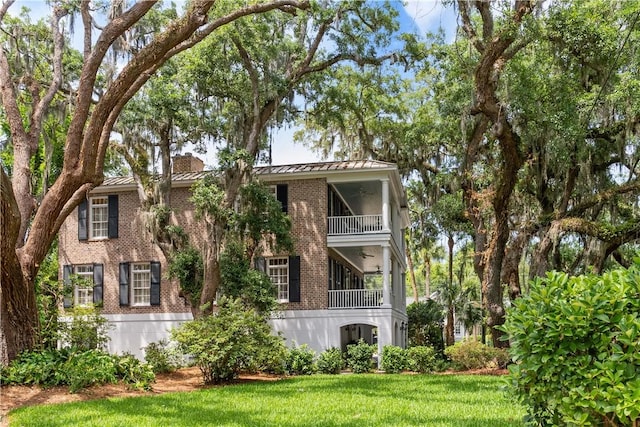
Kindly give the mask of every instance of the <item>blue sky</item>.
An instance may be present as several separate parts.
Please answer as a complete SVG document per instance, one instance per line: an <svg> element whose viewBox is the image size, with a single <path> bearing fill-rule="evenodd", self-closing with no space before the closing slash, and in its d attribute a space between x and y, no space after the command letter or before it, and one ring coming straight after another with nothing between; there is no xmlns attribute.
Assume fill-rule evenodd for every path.
<svg viewBox="0 0 640 427"><path fill-rule="evenodd" d="M394 7L398 10L400 23L402 32L412 32L421 37L428 32L436 32L442 26L449 40L454 36L456 25L456 14L452 7L445 7L441 0L414 0L408 1L392 0ZM293 139L294 128L287 128L275 133L273 137L272 154L273 164L281 164L300 163L320 161L320 156L301 144L294 144ZM19 0L10 8L10 13L17 14L21 6L25 6L32 10L32 19L48 16L50 9L44 0ZM214 166L215 158L213 154L206 156L205 163L209 166ZM81 31L77 30L75 36L81 38Z"/></svg>

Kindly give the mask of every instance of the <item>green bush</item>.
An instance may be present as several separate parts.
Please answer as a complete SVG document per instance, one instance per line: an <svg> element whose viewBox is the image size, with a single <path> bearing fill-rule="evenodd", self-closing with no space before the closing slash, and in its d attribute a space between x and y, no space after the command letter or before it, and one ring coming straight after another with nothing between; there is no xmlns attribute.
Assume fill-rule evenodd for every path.
<svg viewBox="0 0 640 427"><path fill-rule="evenodd" d="M407 362L406 354L405 350L400 347L392 345L384 345L382 353L381 368L387 373L397 373L401 372L406 368Z"/></svg>
<svg viewBox="0 0 640 427"><path fill-rule="evenodd" d="M71 393L74 393L83 388L96 384L116 383L117 379L115 362L112 356L100 350L88 350L83 352L76 352L70 353L70 357L64 363L61 368L67 375L67 384Z"/></svg>
<svg viewBox="0 0 640 427"><path fill-rule="evenodd" d="M303 344L302 346L290 348L288 352L286 363L286 370L289 375L309 375L314 373L316 369L314 362L315 354L313 350L309 349L307 345Z"/></svg>
<svg viewBox="0 0 640 427"><path fill-rule="evenodd" d="M406 352L407 364L407 368L413 372L428 373L437 370L437 362L436 353L433 347L425 346L416 346L412 347L409 347Z"/></svg>
<svg viewBox="0 0 640 427"><path fill-rule="evenodd" d="M5 384L38 385L45 387L57 385L68 385L71 394L92 384L116 383L119 379L135 388L149 390L155 378L150 366L143 364L137 359L131 355L120 356L112 355L100 350L73 351L67 349L24 352L9 365L0 371L0 383Z"/></svg>
<svg viewBox="0 0 640 427"><path fill-rule="evenodd" d="M433 299L426 300L428 301L415 302L407 306L408 326L408 337L410 346L432 346L438 355L442 356L444 351L444 346L443 331L444 319L443 314L444 310L443 306Z"/></svg>
<svg viewBox="0 0 640 427"><path fill-rule="evenodd" d="M373 356L378 346L368 344L362 339L360 339L357 344L352 344L347 346L347 364L354 373L366 373L372 371Z"/></svg>
<svg viewBox="0 0 640 427"><path fill-rule="evenodd" d="M142 362L134 356L130 354L125 354L121 356L116 355L112 356L114 360L116 376L132 388L138 390L143 390L148 391L152 389L152 383L155 382L155 374L153 368L150 364Z"/></svg>
<svg viewBox="0 0 640 427"><path fill-rule="evenodd" d="M179 353L175 347L170 345L167 340L159 340L161 341L151 343L144 348L145 356L145 360L151 367L154 373L170 373L185 365L183 358Z"/></svg>
<svg viewBox="0 0 640 427"><path fill-rule="evenodd" d="M60 368L68 358L70 353L68 349L61 350L49 350L26 352L21 353L18 357L0 371L0 384L7 384L36 385L48 386L63 385L67 383L67 377L66 372Z"/></svg>
<svg viewBox="0 0 640 427"><path fill-rule="evenodd" d="M319 355L316 365L319 372L325 374L339 374L344 366L343 356L341 350L337 348L333 347L326 350Z"/></svg>
<svg viewBox="0 0 640 427"><path fill-rule="evenodd" d="M636 426L640 420L640 306L640 273L637 264L628 270L613 271L600 276L587 276L571 277L561 273L549 273L546 278L538 280L531 285L530 293L518 299L508 311L504 328L511 341L511 355L515 363L509 367L514 391L519 400L526 406L530 422L540 426L561 425L581 425Z"/></svg>
<svg viewBox="0 0 640 427"><path fill-rule="evenodd" d="M99 314L96 308L92 306L90 307L76 307L66 312L70 317L68 320L59 322L59 336L63 346L70 347L80 351L96 349L104 349L110 339L108 333L110 326L107 319Z"/></svg>
<svg viewBox="0 0 640 427"><path fill-rule="evenodd" d="M281 337L271 335L271 329L265 318L253 309L248 309L243 306L240 300L232 300L222 297L219 302L219 309L217 313L205 316L183 324L171 332L172 339L178 343L180 349L183 353L192 357L202 373L204 382L209 384L232 380L243 370L255 370L259 363L264 360L264 355L283 345Z"/></svg>
<svg viewBox="0 0 640 427"><path fill-rule="evenodd" d="M476 340L466 340L457 343L445 349L445 354L450 358L453 363L455 368L464 370L471 369L493 368L504 367L507 363L509 358L507 350L488 346Z"/></svg>

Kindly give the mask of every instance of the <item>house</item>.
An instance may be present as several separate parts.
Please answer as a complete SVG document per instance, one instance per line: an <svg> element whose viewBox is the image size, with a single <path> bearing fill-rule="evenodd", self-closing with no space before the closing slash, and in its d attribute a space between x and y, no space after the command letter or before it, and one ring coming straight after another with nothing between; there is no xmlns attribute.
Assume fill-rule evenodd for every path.
<svg viewBox="0 0 640 427"><path fill-rule="evenodd" d="M406 346L406 327L404 229L408 224L406 198L396 165L377 161L341 161L337 162L255 167L256 177L272 188L283 209L291 217L294 248L293 254L265 254L260 264L277 288L279 307L270 318L274 330L282 333L289 345L308 345L317 352L333 347L346 349L346 345L361 339L377 345L380 351L387 344ZM76 288L73 297L66 300L64 305L94 303L100 304L102 314L111 324L109 351L116 353L129 352L141 357L143 346L167 337L170 329L192 318L190 308L184 298L180 297L177 281L168 279L166 261L146 230L134 180L130 177L106 178L66 220L59 233L59 258L61 273L67 282L72 276L86 279L93 286ZM202 171L202 162L194 156L186 155L174 159L172 202L174 219L194 239L203 238L203 227L195 217L189 197L192 184L210 172Z"/></svg>

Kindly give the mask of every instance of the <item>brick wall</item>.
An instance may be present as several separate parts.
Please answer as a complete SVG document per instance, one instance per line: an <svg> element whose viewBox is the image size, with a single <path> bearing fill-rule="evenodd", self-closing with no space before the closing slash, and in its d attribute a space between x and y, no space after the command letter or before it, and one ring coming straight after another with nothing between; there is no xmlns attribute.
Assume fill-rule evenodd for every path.
<svg viewBox="0 0 640 427"><path fill-rule="evenodd" d="M172 172L176 173L199 172L203 170L204 166L204 162L197 157L191 155L191 153L186 153L183 155L179 155L175 156L172 160Z"/></svg>
<svg viewBox="0 0 640 427"><path fill-rule="evenodd" d="M59 232L59 262L61 266L67 264L79 264L102 263L104 268L103 287L103 314L179 313L191 311L184 300L178 296L178 282L167 280L167 263L162 253L152 241L151 236L146 230L144 219L141 215L137 193L133 191L109 193L119 195L119 237L114 239L79 241L78 236L78 223L77 208L65 221ZM137 262L160 261L162 275L160 305L139 307L129 306L121 307L119 303L119 262ZM172 193L173 203L177 206L185 206L188 202L187 189L177 189ZM191 212L183 212L177 216L178 223L189 228L193 228L193 217ZM60 268L59 277L62 277L62 268Z"/></svg>
<svg viewBox="0 0 640 427"><path fill-rule="evenodd" d="M285 310L295 310L302 309L311 310L326 309L328 305L328 252L326 243L327 225L327 184L325 179L306 179L302 180L284 180L271 182L267 184L288 184L288 211L292 224L292 235L294 242L294 255L300 256L300 290L301 302L281 304L280 309ZM265 250L264 255L269 256L288 255L286 254L272 254Z"/></svg>
<svg viewBox="0 0 640 427"><path fill-rule="evenodd" d="M153 242L141 214L137 193L133 190L113 194L119 194L119 238L95 241L79 241L77 234L77 210L68 217L60 230L59 259L61 265L74 264L103 263L104 267L103 314L150 313L168 312L173 313L186 312L190 310L183 299L178 296L179 286L176 280L169 281L167 275L167 263L162 253ZM282 309L327 309L328 263L328 252L326 243L327 223L327 184L325 179L307 179L302 180L278 181L288 185L288 210L292 223L292 232L294 243L294 255L300 256L300 302L283 304ZM119 305L119 262L160 261L162 274L160 306L135 307ZM174 222L184 228L194 246L201 247L206 237L201 223L195 220L191 202L189 188L174 188L171 197L173 207L182 209L174 213ZM265 253L265 256L290 254L273 254Z"/></svg>

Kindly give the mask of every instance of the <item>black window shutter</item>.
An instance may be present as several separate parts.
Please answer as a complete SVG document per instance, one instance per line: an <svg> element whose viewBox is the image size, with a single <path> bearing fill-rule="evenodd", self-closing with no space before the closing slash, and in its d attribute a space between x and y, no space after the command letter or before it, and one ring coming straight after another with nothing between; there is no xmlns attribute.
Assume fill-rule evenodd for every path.
<svg viewBox="0 0 640 427"><path fill-rule="evenodd" d="M282 207L282 212L287 213L288 213L288 186L285 184L278 184L276 187L276 194L277 200L281 203Z"/></svg>
<svg viewBox="0 0 640 427"><path fill-rule="evenodd" d="M129 298L130 264L127 262L123 262L119 264L119 301L121 306L125 306L129 305Z"/></svg>
<svg viewBox="0 0 640 427"><path fill-rule="evenodd" d="M156 261L152 261L150 264L150 274L151 278L150 289L150 305L160 305L160 294L161 272L161 266L160 262Z"/></svg>
<svg viewBox="0 0 640 427"><path fill-rule="evenodd" d="M93 279L94 283L93 290L93 304L101 304L103 301L103 264L93 264Z"/></svg>
<svg viewBox="0 0 640 427"><path fill-rule="evenodd" d="M73 303L73 287L70 291L66 288L71 285L71 276L73 273L73 265L63 265L63 284L65 287L65 291L63 297L63 307L68 308L72 307Z"/></svg>
<svg viewBox="0 0 640 427"><path fill-rule="evenodd" d="M88 217L87 215L88 211L88 203L85 198L78 206L78 240L88 240L88 221L87 223Z"/></svg>
<svg viewBox="0 0 640 427"><path fill-rule="evenodd" d="M108 238L118 238L118 219L119 215L118 210L119 210L118 199L118 195L108 195Z"/></svg>
<svg viewBox="0 0 640 427"><path fill-rule="evenodd" d="M300 256L289 256L289 302L300 302Z"/></svg>
<svg viewBox="0 0 640 427"><path fill-rule="evenodd" d="M266 261L264 257L255 257L254 262L254 266L256 270L261 272L266 273Z"/></svg>

